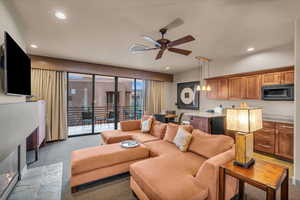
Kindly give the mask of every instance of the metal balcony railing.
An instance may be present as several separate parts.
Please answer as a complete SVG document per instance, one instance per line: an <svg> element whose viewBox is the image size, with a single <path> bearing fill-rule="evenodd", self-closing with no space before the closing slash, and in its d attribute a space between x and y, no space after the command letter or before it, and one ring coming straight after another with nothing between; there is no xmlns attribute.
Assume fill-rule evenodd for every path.
<svg viewBox="0 0 300 200"><path fill-rule="evenodd" d="M92 118L93 116L92 111L92 107L75 107L71 106L73 107L68 107L68 115L67 113L68 121L68 126L76 126L91 125L93 122ZM95 124L114 123L115 119L115 114L114 109L106 106L102 106L104 107L94 107L94 120ZM118 106L118 121L129 120L135 119L134 108L133 106ZM137 107L136 110L136 119L140 119L143 114L144 110L143 107Z"/></svg>

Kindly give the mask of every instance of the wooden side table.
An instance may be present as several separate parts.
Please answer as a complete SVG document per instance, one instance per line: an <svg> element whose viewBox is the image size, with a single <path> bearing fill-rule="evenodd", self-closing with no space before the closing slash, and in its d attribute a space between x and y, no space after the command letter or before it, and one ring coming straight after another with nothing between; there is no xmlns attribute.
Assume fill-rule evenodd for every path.
<svg viewBox="0 0 300 200"><path fill-rule="evenodd" d="M276 191L281 185L281 200L288 200L288 187L289 181L288 168L260 160L256 160L256 162L253 166L248 169L233 165L232 161L228 162L220 167L219 174L220 181L219 188L219 200L225 200L225 178L227 174L238 179L239 181L239 198L243 200L244 196L244 184L247 183L263 190L267 193L266 198L268 200L276 200Z"/></svg>

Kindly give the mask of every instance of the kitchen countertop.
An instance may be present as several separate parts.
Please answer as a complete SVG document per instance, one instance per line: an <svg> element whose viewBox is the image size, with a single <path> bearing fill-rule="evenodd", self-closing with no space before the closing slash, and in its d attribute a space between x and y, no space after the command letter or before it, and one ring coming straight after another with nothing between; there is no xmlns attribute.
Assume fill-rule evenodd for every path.
<svg viewBox="0 0 300 200"><path fill-rule="evenodd" d="M224 114L217 113L201 112L196 112L194 113L186 113L183 115L188 116L194 116L208 118L223 117L227 116Z"/></svg>
<svg viewBox="0 0 300 200"><path fill-rule="evenodd" d="M294 121L290 119L285 119L275 118L263 117L263 121L277 122L281 123L285 123L294 124Z"/></svg>

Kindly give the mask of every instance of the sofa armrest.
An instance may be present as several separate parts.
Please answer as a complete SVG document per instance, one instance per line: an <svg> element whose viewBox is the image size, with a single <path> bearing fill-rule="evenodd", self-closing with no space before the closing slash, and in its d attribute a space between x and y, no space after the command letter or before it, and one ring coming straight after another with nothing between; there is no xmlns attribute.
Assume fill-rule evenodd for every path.
<svg viewBox="0 0 300 200"><path fill-rule="evenodd" d="M137 130L141 129L141 120L128 120L126 121L121 121L120 123L120 127L122 131L130 131Z"/></svg>
<svg viewBox="0 0 300 200"><path fill-rule="evenodd" d="M233 148L225 152L219 154L205 161L200 168L197 173L196 178L200 183L203 187L207 187L209 190L208 199L211 200L218 200L219 198L219 167L229 161L234 159L235 155L235 148ZM230 200L233 196L237 194L238 190L238 180L230 176L226 176L226 189L225 193L226 195L225 199Z"/></svg>

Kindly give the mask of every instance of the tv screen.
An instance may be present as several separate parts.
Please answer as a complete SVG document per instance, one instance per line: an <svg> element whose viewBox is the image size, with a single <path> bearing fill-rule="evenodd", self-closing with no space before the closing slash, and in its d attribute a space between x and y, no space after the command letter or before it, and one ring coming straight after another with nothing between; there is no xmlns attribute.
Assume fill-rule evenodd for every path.
<svg viewBox="0 0 300 200"><path fill-rule="evenodd" d="M11 95L31 95L31 60L26 54L18 45L10 35L5 31L4 40L4 89L6 94Z"/></svg>

